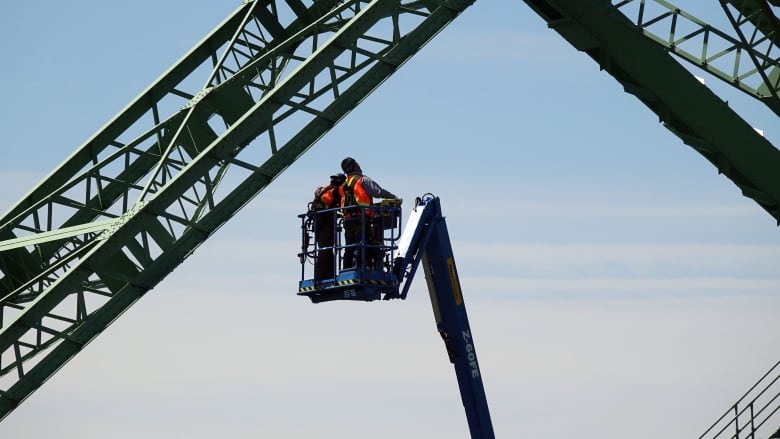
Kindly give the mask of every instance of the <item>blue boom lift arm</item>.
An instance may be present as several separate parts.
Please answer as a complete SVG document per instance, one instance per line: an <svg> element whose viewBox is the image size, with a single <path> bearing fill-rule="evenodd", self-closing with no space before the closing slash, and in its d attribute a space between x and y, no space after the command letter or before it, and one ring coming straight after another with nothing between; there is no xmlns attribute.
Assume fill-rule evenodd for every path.
<svg viewBox="0 0 780 439"><path fill-rule="evenodd" d="M298 294L307 296L315 303L334 300L350 300L405 299L412 281L421 262L424 271L438 331L444 341L450 361L454 366L462 400L472 438L495 438L477 356L455 263L449 235L438 197L427 194L417 199L402 234L398 237L397 230L401 214L399 205L390 203L364 208L375 210L376 214L364 217L382 218L377 226L383 229L383 241L366 244L366 239L356 245L355 253L361 259L357 269L339 269L342 254L350 246L341 244L339 232L344 228L337 208L314 214L302 215L303 247L299 256L304 267ZM325 279L311 279L306 277L305 260L315 260L325 255L336 258L332 276ZM327 217L333 228L334 241L332 245L321 246L312 242L310 232L316 229L318 218ZM366 268L366 252L370 253L372 247L384 253L384 264ZM364 220L364 238L369 227L368 220Z"/></svg>

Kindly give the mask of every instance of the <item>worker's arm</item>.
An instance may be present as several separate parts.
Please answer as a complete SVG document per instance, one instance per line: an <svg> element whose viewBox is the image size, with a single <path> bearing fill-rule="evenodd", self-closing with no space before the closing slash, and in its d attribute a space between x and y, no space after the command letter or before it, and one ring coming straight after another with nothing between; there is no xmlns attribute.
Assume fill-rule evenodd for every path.
<svg viewBox="0 0 780 439"><path fill-rule="evenodd" d="M375 198L392 199L399 198L383 188L369 177L363 175L362 180L362 185L368 195Z"/></svg>

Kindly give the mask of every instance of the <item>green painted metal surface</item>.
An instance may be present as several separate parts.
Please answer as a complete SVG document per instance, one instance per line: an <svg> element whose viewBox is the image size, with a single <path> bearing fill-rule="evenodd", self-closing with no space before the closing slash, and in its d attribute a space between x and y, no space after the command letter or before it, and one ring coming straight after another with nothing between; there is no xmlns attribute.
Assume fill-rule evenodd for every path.
<svg viewBox="0 0 780 439"><path fill-rule="evenodd" d="M0 420L7 415L113 321L182 262L216 230L259 193L474 0L346 0L257 0L245 2L0 218ZM719 30L662 0L524 0L550 27L590 57L660 117L664 125L701 154L780 222L780 153L678 62L679 58L757 98L777 113L780 75L777 56L767 56L778 46L777 20L764 0L720 1L735 29ZM713 52L706 42L721 38L721 48Z"/></svg>
<svg viewBox="0 0 780 439"><path fill-rule="evenodd" d="M614 3L616 8L641 30L644 36L662 46L668 51L739 90L753 96L780 116L780 83L775 75L780 69L778 41L780 34L775 33L775 28L780 26L771 11L753 4L758 0L737 2L740 9L732 7L734 2L721 1L725 14L732 26L731 30L720 29L664 0L628 0Z"/></svg>
<svg viewBox="0 0 780 439"><path fill-rule="evenodd" d="M186 259L202 243L271 182L473 1L327 0L246 1L205 38L0 218L0 375L0 416L1 420L138 299Z"/></svg>
<svg viewBox="0 0 780 439"><path fill-rule="evenodd" d="M656 114L666 127L713 164L739 187L744 195L754 200L780 223L780 151L756 131L733 110L673 57L676 38L672 33L666 39L650 35L647 29L648 17L641 8L636 8L642 22L638 24L623 14L629 4L645 5L651 3L667 5L667 2L636 0L606 2L598 0L523 0L557 32L576 48L590 56L599 66L622 84L626 92L634 95ZM678 17L681 11L672 12L667 11L658 17ZM776 64L767 63L766 69L776 69ZM700 53L707 54L703 47Z"/></svg>

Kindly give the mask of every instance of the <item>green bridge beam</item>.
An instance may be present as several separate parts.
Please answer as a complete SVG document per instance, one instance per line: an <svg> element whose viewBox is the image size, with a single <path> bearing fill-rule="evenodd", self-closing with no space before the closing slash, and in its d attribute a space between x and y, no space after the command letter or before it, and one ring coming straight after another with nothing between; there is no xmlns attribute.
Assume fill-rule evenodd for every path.
<svg viewBox="0 0 780 439"><path fill-rule="evenodd" d="M221 24L0 218L0 420L6 416L106 327L187 258L202 243L286 169L469 5L474 0L246 0Z"/></svg>
<svg viewBox="0 0 780 439"><path fill-rule="evenodd" d="M739 187L744 195L754 200L780 223L780 151L746 122L721 99L678 63L666 48L646 36L642 29L627 18L618 7L602 0L523 0L557 32L578 50L586 53L603 69L623 85L625 91L635 96L656 114L666 127L713 164Z"/></svg>

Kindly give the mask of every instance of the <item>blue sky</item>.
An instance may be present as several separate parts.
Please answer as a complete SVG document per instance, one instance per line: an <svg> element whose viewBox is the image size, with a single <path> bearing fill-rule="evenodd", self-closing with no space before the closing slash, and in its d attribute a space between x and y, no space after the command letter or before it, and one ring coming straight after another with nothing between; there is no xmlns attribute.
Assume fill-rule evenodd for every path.
<svg viewBox="0 0 780 439"><path fill-rule="evenodd" d="M296 216L345 155L357 157L367 174L407 201L428 191L442 198L498 437L696 438L780 357L776 316L780 310L780 237L775 221L699 155L660 125L656 116L557 35L521 1L480 1L471 7L193 255L0 424L0 437L129 438L300 438L455 438L468 436L455 378L435 328L423 279L417 279L406 302L312 304L295 295L300 268L297 259L299 225ZM0 74L5 102L0 114L0 200L7 208L230 13L239 3L172 0L163 2L9 2L0 7L0 49L6 58ZM776 117L751 100L701 73L696 73L777 146L780 135ZM689 2L693 14L712 15L717 6Z"/></svg>

